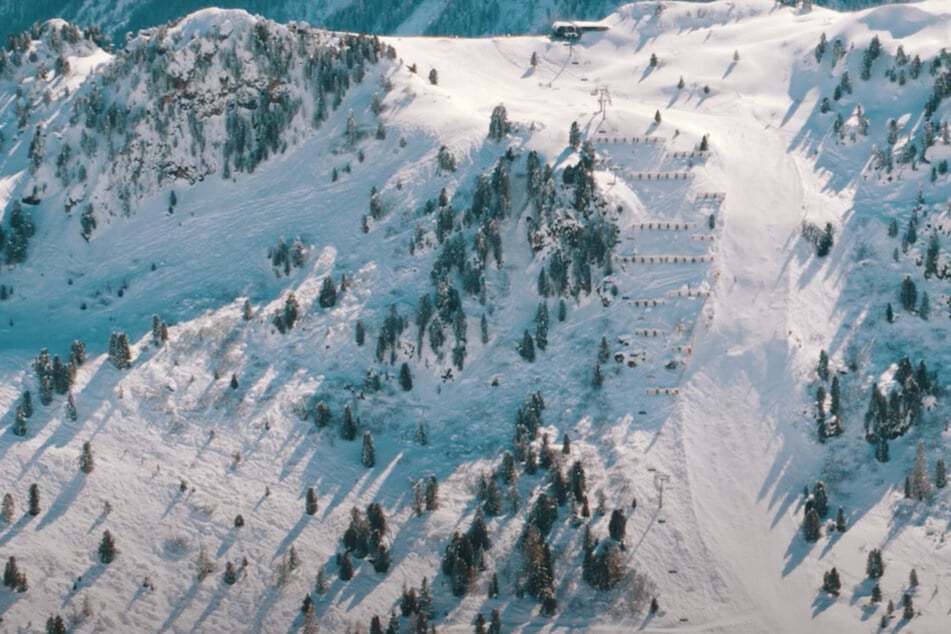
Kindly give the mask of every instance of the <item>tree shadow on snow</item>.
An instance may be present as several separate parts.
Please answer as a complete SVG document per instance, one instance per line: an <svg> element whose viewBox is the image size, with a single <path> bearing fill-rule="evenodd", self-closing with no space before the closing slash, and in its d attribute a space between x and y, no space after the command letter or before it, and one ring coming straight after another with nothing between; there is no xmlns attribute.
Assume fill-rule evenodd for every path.
<svg viewBox="0 0 951 634"><path fill-rule="evenodd" d="M160 628L158 632L164 632L172 628L172 627L178 619L188 608L197 595L200 590L201 581L196 577L191 586L184 595L174 602L174 608Z"/></svg>
<svg viewBox="0 0 951 634"><path fill-rule="evenodd" d="M86 481L86 474L78 470L69 484L62 488L55 501L50 505L49 509L35 529L37 531L42 530L44 527L53 522L65 513L81 492L85 485Z"/></svg>
<svg viewBox="0 0 951 634"><path fill-rule="evenodd" d="M813 612L812 613L812 618L814 619L831 606L836 603L837 597L829 595L828 593L820 589L812 603Z"/></svg>

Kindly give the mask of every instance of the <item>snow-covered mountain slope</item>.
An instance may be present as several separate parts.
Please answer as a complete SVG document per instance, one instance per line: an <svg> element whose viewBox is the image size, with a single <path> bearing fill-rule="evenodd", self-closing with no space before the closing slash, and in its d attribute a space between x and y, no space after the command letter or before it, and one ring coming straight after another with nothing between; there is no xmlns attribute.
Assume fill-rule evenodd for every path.
<svg viewBox="0 0 951 634"><path fill-rule="evenodd" d="M420 34L469 36L526 33L546 33L554 19L598 19L615 9L620 3L603 0L535 0L525 3L490 0L474 3L457 0L401 0L397 2L377 0L277 0L232 0L218 3L220 7L240 8L280 22L302 21L332 29L384 34ZM83 25L97 25L117 42L123 42L126 34L167 22L209 6L204 0L111 0L107 2L100 0L0 0L0 16L9 32L21 32L38 23L57 16ZM816 0L815 4L841 10L851 10L884 4L888 0ZM685 0L705 3L710 0Z"/></svg>
<svg viewBox="0 0 951 634"><path fill-rule="evenodd" d="M30 588L0 590L4 628L38 630L53 614L73 619L76 631L285 631L367 629L374 614L386 625L405 588L430 586L436 631L471 631L477 615L498 612L504 631L619 630L729 632L863 631L877 629L890 599L898 606L887 629L940 633L949 613L946 488L916 502L901 495L920 440L929 466L946 453L947 264L949 119L946 6L938 0L848 14L792 10L753 0L711 4L625 5L575 45L542 38L349 38L266 22L237 11L208 10L142 35L111 56L58 22L8 54L1 149L5 240L26 240L0 277L0 484L15 506L0 532L0 557L14 557ZM841 505L848 531L821 525L817 542L805 541L803 486L824 480L831 518ZM47 370L40 349L66 360L74 338L84 340L88 359L74 373ZM865 558L875 548L883 553L882 602L872 603ZM437 509L413 509L430 476L439 483ZM374 514L380 504L387 528L376 536L351 511ZM119 555L103 564L99 551L105 529L114 537ZM885 415L865 415L876 386L886 395ZM834 566L842 584L838 598L819 589ZM832 390L832 376L841 393L817 412L816 389ZM96 463L88 474L78 468L87 441ZM816 374L821 349L829 352L829 381ZM928 370L905 378L903 355ZM818 441L816 418L823 413L826 431L844 433ZM39 488L39 508L28 514L28 489ZM902 620L904 593L913 597L913 619ZM901 287L905 275L916 284L916 302ZM348 549L356 575L341 580ZM25 417L23 390L31 391L33 416ZM366 431L374 446L372 462L360 441ZM402 632L425 619L403 615ZM882 52L865 56L874 35ZM90 203L96 227L81 217Z"/></svg>

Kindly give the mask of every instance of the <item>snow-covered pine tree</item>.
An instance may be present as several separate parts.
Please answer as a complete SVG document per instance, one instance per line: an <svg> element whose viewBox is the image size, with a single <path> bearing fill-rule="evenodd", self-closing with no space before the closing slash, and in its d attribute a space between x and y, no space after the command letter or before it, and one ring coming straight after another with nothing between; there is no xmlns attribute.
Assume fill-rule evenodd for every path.
<svg viewBox="0 0 951 634"><path fill-rule="evenodd" d="M363 443L361 453L361 464L366 467L371 468L375 465L375 449L371 432L365 430L363 438Z"/></svg>
<svg viewBox="0 0 951 634"><path fill-rule="evenodd" d="M919 440L916 451L916 455L910 476L911 496L915 499L921 501L931 494L932 484L929 478L926 453L923 440Z"/></svg>

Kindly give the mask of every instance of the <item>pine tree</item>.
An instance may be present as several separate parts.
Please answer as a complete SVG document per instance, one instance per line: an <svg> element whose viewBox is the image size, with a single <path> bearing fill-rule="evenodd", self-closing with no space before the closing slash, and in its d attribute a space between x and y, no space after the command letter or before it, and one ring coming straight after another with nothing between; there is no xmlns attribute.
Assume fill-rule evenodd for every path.
<svg viewBox="0 0 951 634"><path fill-rule="evenodd" d="M941 457L936 461L935 472L935 486L940 489L947 487L947 478L945 462Z"/></svg>
<svg viewBox="0 0 951 634"><path fill-rule="evenodd" d="M871 549L867 556L866 573L869 578L876 579L881 578L884 572L884 566L880 549Z"/></svg>
<svg viewBox="0 0 951 634"><path fill-rule="evenodd" d="M502 632L501 617L498 609L493 609L491 615L490 622L489 626L487 630L487 634L501 634Z"/></svg>
<svg viewBox="0 0 951 634"><path fill-rule="evenodd" d="M363 438L363 444L361 454L361 464L368 468L375 466L375 449L371 432L365 431Z"/></svg>
<svg viewBox="0 0 951 634"><path fill-rule="evenodd" d="M569 132L569 144L572 148L577 149L580 147L581 141L581 133L577 121L572 121Z"/></svg>
<svg viewBox="0 0 951 634"><path fill-rule="evenodd" d="M837 571L834 566L832 569L824 573L823 582L823 589L824 591L833 595L838 596L841 588L841 582Z"/></svg>
<svg viewBox="0 0 951 634"><path fill-rule="evenodd" d="M903 309L909 312L915 310L918 302L917 291L916 285L910 276L906 275L902 283L900 297Z"/></svg>
<svg viewBox="0 0 951 634"><path fill-rule="evenodd" d="M242 310L242 319L245 321L250 321L253 315L252 308L249 300L245 299Z"/></svg>
<svg viewBox="0 0 951 634"><path fill-rule="evenodd" d="M432 68L429 74L429 80L432 85L438 85L438 73L436 69Z"/></svg>
<svg viewBox="0 0 951 634"><path fill-rule="evenodd" d="M109 530L105 530L102 537L98 550L100 562L104 564L109 564L114 560L117 553L114 540Z"/></svg>
<svg viewBox="0 0 951 634"><path fill-rule="evenodd" d="M685 82L682 76L680 76L677 86L677 88L682 90L685 86Z"/></svg>
<svg viewBox="0 0 951 634"><path fill-rule="evenodd" d="M522 358L530 362L534 362L535 358L535 346L534 341L530 333L526 329L523 334L523 338L519 348L519 352Z"/></svg>
<svg viewBox="0 0 951 634"><path fill-rule="evenodd" d="M879 583L876 582L873 587L871 593L870 601L874 604L880 603L882 599L882 594L881 589Z"/></svg>
<svg viewBox="0 0 951 634"><path fill-rule="evenodd" d="M381 621L380 617L378 615L374 615L371 619L369 631L369 634L384 634L384 632Z"/></svg>
<svg viewBox="0 0 951 634"><path fill-rule="evenodd" d="M94 469L94 456L91 447L91 443L87 441L82 445L82 452L79 461L81 471L86 474L91 473Z"/></svg>
<svg viewBox="0 0 951 634"><path fill-rule="evenodd" d="M31 393L28 389L22 393L20 403L22 407L23 413L26 418L30 418L33 414L34 409L33 409Z"/></svg>
<svg viewBox="0 0 951 634"><path fill-rule="evenodd" d="M623 543L626 533L626 525L627 519L622 509L615 509L612 513L609 523L609 534L612 539L621 543Z"/></svg>
<svg viewBox="0 0 951 634"><path fill-rule="evenodd" d="M3 580L4 586L11 588L15 588L19 573L16 561L14 556L10 556L5 566Z"/></svg>
<svg viewBox="0 0 951 634"><path fill-rule="evenodd" d="M29 494L28 513L33 516L39 515L40 511L40 496L38 484L35 483L30 485L29 490Z"/></svg>
<svg viewBox="0 0 951 634"><path fill-rule="evenodd" d="M348 581L352 579L354 575L354 570L352 562L350 558L349 551L344 551L342 555L338 555L339 563L339 576L341 580Z"/></svg>
<svg viewBox="0 0 951 634"><path fill-rule="evenodd" d="M828 501L824 483L822 481L818 481L814 484L813 493L814 507L820 518L824 518L828 512Z"/></svg>
<svg viewBox="0 0 951 634"><path fill-rule="evenodd" d="M365 338L366 334L364 325L362 321L358 319L356 324L355 339L357 346L363 346L365 342Z"/></svg>
<svg viewBox="0 0 951 634"><path fill-rule="evenodd" d="M652 68L657 66L659 62L657 57L655 53L651 53L649 64Z"/></svg>
<svg viewBox="0 0 951 634"><path fill-rule="evenodd" d="M320 291L319 290L318 301L319 305L324 308L331 308L336 304L337 298L337 291L333 281L330 275L326 275L323 279Z"/></svg>
<svg viewBox="0 0 951 634"><path fill-rule="evenodd" d="M345 406L343 412L343 418L341 428L341 435L344 440L350 441L355 440L357 431L356 424L349 406Z"/></svg>
<svg viewBox="0 0 951 634"><path fill-rule="evenodd" d="M492 599L499 597L499 589L497 573L493 572L488 585L488 598Z"/></svg>
<svg viewBox="0 0 951 634"><path fill-rule="evenodd" d="M235 518L233 523L234 523L235 528L241 528L245 525L245 521L242 515L241 514L237 514Z"/></svg>
<svg viewBox="0 0 951 634"><path fill-rule="evenodd" d="M918 588L919 582L916 570L913 567L910 572L909 579L909 588Z"/></svg>
<svg viewBox="0 0 951 634"><path fill-rule="evenodd" d="M67 396L67 401L65 407L65 412L68 420L75 422L78 418L78 414L73 393L70 391Z"/></svg>
<svg viewBox="0 0 951 634"><path fill-rule="evenodd" d="M821 381L829 381L829 360L827 352L824 349L820 351L817 374Z"/></svg>
<svg viewBox="0 0 951 634"><path fill-rule="evenodd" d="M932 487L928 474L927 460L923 441L919 440L917 447L915 460L910 477L911 479L911 496L920 501L930 495Z"/></svg>
<svg viewBox="0 0 951 634"><path fill-rule="evenodd" d="M538 66L538 60L537 53L533 51L531 55L530 61L530 65L534 68Z"/></svg>
<svg viewBox="0 0 951 634"><path fill-rule="evenodd" d="M17 436L25 436L27 432L26 417L22 403L18 403L16 408L12 430L13 434Z"/></svg>
<svg viewBox="0 0 951 634"><path fill-rule="evenodd" d="M317 497L315 491L313 487L308 487L306 494L305 507L305 512L309 515L313 515L317 512L318 508L318 504Z"/></svg>
<svg viewBox="0 0 951 634"><path fill-rule="evenodd" d="M909 620L913 618L915 614L914 612L913 597L908 593L903 594L903 611L902 615L904 620Z"/></svg>
<svg viewBox="0 0 951 634"><path fill-rule="evenodd" d="M547 302L542 301L539 305L536 312L535 321L536 325L535 334L535 344L539 350L545 350L547 346L548 339L547 339L549 323L549 312L547 306Z"/></svg>
<svg viewBox="0 0 951 634"><path fill-rule="evenodd" d="M428 578L424 576L421 585L418 597L417 609L419 614L428 620L434 618L435 614L435 607L430 589Z"/></svg>
<svg viewBox="0 0 951 634"><path fill-rule="evenodd" d="M654 119L655 123L659 125L662 121L661 113L657 109L655 112Z"/></svg>
<svg viewBox="0 0 951 634"><path fill-rule="evenodd" d="M408 363L404 362L400 367L399 380L399 384L404 391L410 391L413 387L413 381L411 372Z"/></svg>
<svg viewBox="0 0 951 634"><path fill-rule="evenodd" d="M228 585L233 585L237 580L237 572L234 565L231 561L227 561L225 567L223 578L224 583Z"/></svg>
<svg viewBox="0 0 951 634"><path fill-rule="evenodd" d="M821 535L821 521L818 514L814 508L810 508L806 513L804 518L803 527L804 538L810 542L814 542L818 540Z"/></svg>
<svg viewBox="0 0 951 634"><path fill-rule="evenodd" d="M836 530L840 532L845 532L847 528L846 520L843 507L839 507L836 516L835 520L836 526Z"/></svg>
<svg viewBox="0 0 951 634"><path fill-rule="evenodd" d="M889 301L886 306L886 313L885 311L886 320L889 324L894 322L894 313L892 305Z"/></svg>
<svg viewBox="0 0 951 634"><path fill-rule="evenodd" d="M12 495L6 492L3 497L2 504L0 507L0 515L2 515L4 521L8 524L12 523L14 517L15 509L14 501Z"/></svg>

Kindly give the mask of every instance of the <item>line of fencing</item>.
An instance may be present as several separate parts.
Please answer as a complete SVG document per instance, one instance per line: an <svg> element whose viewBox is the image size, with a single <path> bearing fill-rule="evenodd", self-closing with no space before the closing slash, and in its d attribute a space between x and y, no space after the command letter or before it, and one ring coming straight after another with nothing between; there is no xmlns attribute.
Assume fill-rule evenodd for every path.
<svg viewBox="0 0 951 634"><path fill-rule="evenodd" d="M712 242L715 240L715 236L712 234L695 234L691 236L693 240L698 241L707 241Z"/></svg>
<svg viewBox="0 0 951 634"><path fill-rule="evenodd" d="M679 395L679 388L667 388L649 387L645 390L648 395Z"/></svg>
<svg viewBox="0 0 951 634"><path fill-rule="evenodd" d="M710 263L714 261L713 255L684 256L651 255L634 255L630 256L617 256L617 259L624 262L647 264L682 264L705 263Z"/></svg>
<svg viewBox="0 0 951 634"><path fill-rule="evenodd" d="M664 336L666 335L666 331L658 329L649 329L645 328L643 329L636 329L631 332L636 336L645 337L653 337Z"/></svg>
<svg viewBox="0 0 951 634"><path fill-rule="evenodd" d="M666 143L665 137L653 136L615 137L601 136L595 140L601 143L627 144L625 143L640 144L647 144L660 145ZM599 134L603 135L606 133L602 132Z"/></svg>
<svg viewBox="0 0 951 634"><path fill-rule="evenodd" d="M682 223L660 222L649 222L645 223L640 223L632 226L632 229L637 230L670 230L683 231L690 230L696 227L696 223Z"/></svg>
<svg viewBox="0 0 951 634"><path fill-rule="evenodd" d="M632 172L627 175L633 179L641 181L645 180L650 181L691 180L695 177L693 173L689 172Z"/></svg>
<svg viewBox="0 0 951 634"><path fill-rule="evenodd" d="M706 298L712 296L712 291L708 290L688 289L684 290L679 290L670 291L666 294L670 297L686 297L691 298L702 297Z"/></svg>
<svg viewBox="0 0 951 634"><path fill-rule="evenodd" d="M692 347L689 345L677 345L669 347L669 349L676 352L684 353L688 355L692 354Z"/></svg>
<svg viewBox="0 0 951 634"><path fill-rule="evenodd" d="M695 200L701 201L706 200L710 200L721 201L725 200L726 193L722 192L706 192L702 193L697 193Z"/></svg>
<svg viewBox="0 0 951 634"><path fill-rule="evenodd" d="M660 305L666 304L668 300L661 298L656 298L652 299L628 299L627 301L632 305L636 307L654 307Z"/></svg>
<svg viewBox="0 0 951 634"><path fill-rule="evenodd" d="M679 152L671 152L667 154L667 158L674 159L687 159L700 158L704 159L709 157L712 154L708 151L681 151Z"/></svg>

